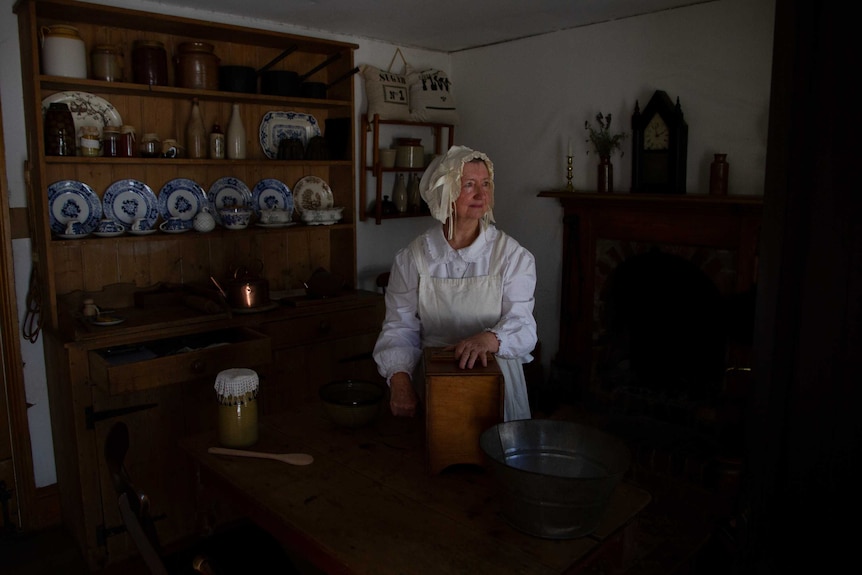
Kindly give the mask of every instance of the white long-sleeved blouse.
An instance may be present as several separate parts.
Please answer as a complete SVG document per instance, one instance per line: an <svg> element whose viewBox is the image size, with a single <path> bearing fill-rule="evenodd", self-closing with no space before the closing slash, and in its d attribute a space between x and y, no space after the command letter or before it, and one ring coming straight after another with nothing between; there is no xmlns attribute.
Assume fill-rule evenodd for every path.
<svg viewBox="0 0 862 575"><path fill-rule="evenodd" d="M422 242L430 276L438 278L467 278L487 275L490 269L492 249L497 237L502 233L506 243L503 252L501 314L496 324L487 328L496 335L500 343L498 356L521 359L525 363L533 360L530 355L537 342L536 324L533 314L536 279L535 261L533 255L516 241L493 226L488 226L470 246L459 250L453 249L444 237L441 224L436 224L415 240ZM401 371L412 374L422 355L421 321L418 315L418 295L419 273L409 245L396 254L385 296L386 312L384 322L373 353L379 372L388 382L392 375Z"/></svg>

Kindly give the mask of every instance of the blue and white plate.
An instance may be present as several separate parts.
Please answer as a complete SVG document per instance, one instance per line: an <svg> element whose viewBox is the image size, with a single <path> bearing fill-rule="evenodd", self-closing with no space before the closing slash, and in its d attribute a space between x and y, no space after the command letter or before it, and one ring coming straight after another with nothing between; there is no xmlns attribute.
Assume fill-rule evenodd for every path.
<svg viewBox="0 0 862 575"><path fill-rule="evenodd" d="M158 196L159 213L164 220L174 217L178 217L184 220L192 220L199 211L208 204L204 190L193 180L182 178L177 178L166 183L161 189Z"/></svg>
<svg viewBox="0 0 862 575"><path fill-rule="evenodd" d="M259 128L259 137L261 148L269 159L277 159L280 140L292 138L301 140L305 148L312 137L321 136L321 131L316 119L310 114L288 111L270 111L264 115Z"/></svg>
<svg viewBox="0 0 862 575"><path fill-rule="evenodd" d="M63 180L55 182L48 186L48 199L50 226L52 231L58 234L65 234L68 221L75 220L81 221L83 230L87 234L92 233L97 227L102 215L102 205L98 196L91 187L82 182L73 180Z"/></svg>
<svg viewBox="0 0 862 575"><path fill-rule="evenodd" d="M159 216L158 202L155 194L149 186L137 180L131 179L124 179L115 182L108 187L102 200L104 217L112 220L128 229L135 220L140 219L147 221L147 228L153 228Z"/></svg>
<svg viewBox="0 0 862 575"><path fill-rule="evenodd" d="M252 198L251 207L259 217L261 211L271 209L282 209L287 211L292 215L294 208L294 199L288 186L279 180L275 179L263 179L256 184L252 192Z"/></svg>
<svg viewBox="0 0 862 575"><path fill-rule="evenodd" d="M252 201L252 193L243 181L233 177L223 177L215 181L210 188L207 197L209 203L213 209L215 218L221 224L221 219L218 213L218 209L229 207L251 207Z"/></svg>

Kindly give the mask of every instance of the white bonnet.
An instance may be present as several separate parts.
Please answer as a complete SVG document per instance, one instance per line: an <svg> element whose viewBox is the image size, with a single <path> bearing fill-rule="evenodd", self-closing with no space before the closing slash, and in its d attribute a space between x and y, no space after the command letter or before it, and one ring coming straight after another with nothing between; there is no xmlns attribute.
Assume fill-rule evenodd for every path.
<svg viewBox="0 0 862 575"><path fill-rule="evenodd" d="M474 159L482 159L488 168L491 181L493 187L494 171L493 164L486 154L463 146L454 145L445 154L438 156L429 164L420 181L420 192L423 199L428 205L432 216L437 220L444 223L453 216L453 207L461 192L461 175L464 164ZM489 209L482 218L483 228L494 220L492 212L493 204L493 194L489 199ZM450 235L453 230L450 226Z"/></svg>

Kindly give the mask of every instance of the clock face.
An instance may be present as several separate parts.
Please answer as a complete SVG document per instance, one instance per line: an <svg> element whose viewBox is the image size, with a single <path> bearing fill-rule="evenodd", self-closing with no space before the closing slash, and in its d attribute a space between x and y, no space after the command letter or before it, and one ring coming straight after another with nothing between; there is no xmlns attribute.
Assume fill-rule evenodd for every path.
<svg viewBox="0 0 862 575"><path fill-rule="evenodd" d="M666 150L669 146L669 131L663 119L659 114L655 114L648 123L644 131L644 150Z"/></svg>

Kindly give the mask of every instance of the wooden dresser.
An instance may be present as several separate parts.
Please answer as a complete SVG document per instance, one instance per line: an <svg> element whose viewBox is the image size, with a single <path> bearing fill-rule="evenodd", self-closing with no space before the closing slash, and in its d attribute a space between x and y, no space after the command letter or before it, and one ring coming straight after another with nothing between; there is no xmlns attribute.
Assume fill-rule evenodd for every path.
<svg viewBox="0 0 862 575"><path fill-rule="evenodd" d="M103 453L107 431L116 420L129 425L131 446L126 461L131 479L150 496L162 542L168 545L201 529L195 522L194 477L189 463L176 447L182 437L215 427L215 375L228 367L250 367L261 374L260 404L264 414L315 399L318 385L335 378L378 378L370 354L384 315L381 295L356 290L355 125L352 77L329 88L325 99L177 87L173 59L181 43L210 43L221 64L259 69L290 49L271 70L306 72L327 62L308 80L330 84L353 70L355 44L351 44L68 0L19 0L13 8L18 18L27 134L30 228L41 292L41 310L57 475L64 522L75 537L92 569L99 569L137 553L123 526ZM158 192L178 178L193 180L206 192L221 178L239 178L250 190L265 179L277 179L291 189L305 176L317 176L328 183L335 206L343 207L343 219L333 225L253 226L239 231L219 227L213 231L64 239L52 227L48 191L54 183L67 180L87 184L103 202L106 190L120 180L133 179ZM64 94L84 94L89 101L108 102L137 134L156 133L184 145L185 129L193 99L198 101L207 129L217 122L225 129L234 104L239 104L247 139L246 159L46 156L42 107L46 100L65 99ZM344 291L334 298L313 301L297 298L255 314L225 308L209 314L174 300L143 307L134 295L172 285L198 294L237 267L259 263L272 293L296 293L316 268L323 267L344 280ZM107 81L42 74L40 30L57 24L76 27L89 52L98 45L113 45L125 55L125 81ZM271 111L313 118L325 138L328 125L348 126L346 155L323 160L271 160L260 131ZM132 48L138 40L162 42L168 52L168 85L132 84ZM113 326L95 326L82 319L80 303L86 296L124 320Z"/></svg>

